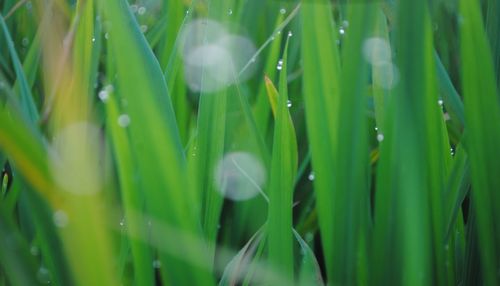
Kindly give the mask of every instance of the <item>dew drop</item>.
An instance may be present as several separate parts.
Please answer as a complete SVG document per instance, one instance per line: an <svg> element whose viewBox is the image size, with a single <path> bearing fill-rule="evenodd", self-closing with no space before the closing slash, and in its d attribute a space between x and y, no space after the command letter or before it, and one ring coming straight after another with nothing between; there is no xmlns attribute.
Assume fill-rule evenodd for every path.
<svg viewBox="0 0 500 286"><path fill-rule="evenodd" d="M377 140L378 142L382 142L384 139L384 135L380 133L380 134L377 135Z"/></svg>
<svg viewBox="0 0 500 286"><path fill-rule="evenodd" d="M305 235L305 240L310 243L311 242L313 241L314 237L313 233L309 232L308 231Z"/></svg>
<svg viewBox="0 0 500 286"><path fill-rule="evenodd" d="M107 31L104 36L107 41L109 38L109 34Z"/></svg>
<svg viewBox="0 0 500 286"><path fill-rule="evenodd" d="M285 12L287 12L285 8L281 8L279 12L281 12L279 13L283 15L287 13Z"/></svg>
<svg viewBox="0 0 500 286"><path fill-rule="evenodd" d="M451 118L449 114L450 113L444 113L443 116L445 121L447 121L451 120Z"/></svg>
<svg viewBox="0 0 500 286"><path fill-rule="evenodd" d="M54 224L58 227L62 228L67 226L69 220L68 216L65 211L59 210L55 212L54 211L53 218Z"/></svg>
<svg viewBox="0 0 500 286"><path fill-rule="evenodd" d="M315 176L314 172L311 172L308 176L308 180L310 181L314 181L315 177Z"/></svg>
<svg viewBox="0 0 500 286"><path fill-rule="evenodd" d="M292 101L291 100L287 100L287 107L290 108L292 107Z"/></svg>
<svg viewBox="0 0 500 286"><path fill-rule="evenodd" d="M137 11L139 15L144 15L146 12L146 8L144 6L140 6L142 7L139 7Z"/></svg>
<svg viewBox="0 0 500 286"><path fill-rule="evenodd" d="M232 15L233 14L233 10L231 9L228 10L228 15Z"/></svg>
<svg viewBox="0 0 500 286"><path fill-rule="evenodd" d="M443 106L444 102L442 99L439 99L438 102L439 106Z"/></svg>
<svg viewBox="0 0 500 286"><path fill-rule="evenodd" d="M277 70L282 70L283 66L283 60L280 59L278 62L277 66Z"/></svg>
<svg viewBox="0 0 500 286"><path fill-rule="evenodd" d="M349 22L347 20L343 20L345 21L342 21L342 25L344 28L348 28L349 26Z"/></svg>
<svg viewBox="0 0 500 286"><path fill-rule="evenodd" d="M153 268L158 269L161 267L161 261L157 259L155 260L154 260L152 264L153 266Z"/></svg>
<svg viewBox="0 0 500 286"><path fill-rule="evenodd" d="M118 125L123 128L128 127L131 121L131 120L128 114L121 114L118 118Z"/></svg>
<svg viewBox="0 0 500 286"><path fill-rule="evenodd" d="M342 35L346 34L345 33L345 31L343 27L339 29L339 33Z"/></svg>
<svg viewBox="0 0 500 286"><path fill-rule="evenodd" d="M38 281L42 284L50 284L50 274L47 268L43 267L40 267L37 272L36 276Z"/></svg>
<svg viewBox="0 0 500 286"><path fill-rule="evenodd" d="M39 254L39 248L37 246L33 245L32 247L31 245L30 251L31 255L36 256L40 255Z"/></svg>
<svg viewBox="0 0 500 286"><path fill-rule="evenodd" d="M92 43L95 43L96 40L94 36L92 39Z"/></svg>
<svg viewBox="0 0 500 286"><path fill-rule="evenodd" d="M132 13L136 13L138 10L138 5L133 4L133 5L130 6L130 11L131 9Z"/></svg>
<svg viewBox="0 0 500 286"><path fill-rule="evenodd" d="M109 96L109 94L107 90L103 89L104 90L99 91L98 95L99 99L103 102L106 102L108 100Z"/></svg>
<svg viewBox="0 0 500 286"><path fill-rule="evenodd" d="M293 35L292 31L289 31L288 33L288 37L292 37Z"/></svg>
<svg viewBox="0 0 500 286"><path fill-rule="evenodd" d="M140 29L142 33L146 33L148 29L148 26L146 25L142 25L141 24Z"/></svg>
<svg viewBox="0 0 500 286"><path fill-rule="evenodd" d="M122 218L119 223L120 226L123 227L125 226L125 220L126 219Z"/></svg>

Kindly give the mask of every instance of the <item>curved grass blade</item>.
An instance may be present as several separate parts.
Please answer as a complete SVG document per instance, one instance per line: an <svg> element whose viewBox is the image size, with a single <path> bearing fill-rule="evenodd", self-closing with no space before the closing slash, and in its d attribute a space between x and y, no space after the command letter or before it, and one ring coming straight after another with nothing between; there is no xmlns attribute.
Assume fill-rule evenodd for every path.
<svg viewBox="0 0 500 286"><path fill-rule="evenodd" d="M294 235L299 244L300 250L302 257L300 268L298 276L298 285L305 286L320 285L324 285L321 275L321 271L313 251L302 238L297 231L293 230Z"/></svg>

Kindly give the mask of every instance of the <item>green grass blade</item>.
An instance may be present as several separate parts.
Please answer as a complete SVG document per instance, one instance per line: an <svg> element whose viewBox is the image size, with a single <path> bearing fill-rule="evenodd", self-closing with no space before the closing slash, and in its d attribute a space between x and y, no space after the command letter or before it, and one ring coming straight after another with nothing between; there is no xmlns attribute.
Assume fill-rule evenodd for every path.
<svg viewBox="0 0 500 286"><path fill-rule="evenodd" d="M445 284L446 276L444 260L445 250L444 244L445 226L443 210L444 206L443 196L445 167L445 154L449 153L443 130L443 117L438 105L437 89L430 23L427 8L425 2L403 1L399 4L397 37L398 41L398 65L401 78L390 104L386 122L391 122L386 131L381 147L381 157L378 165L373 257L385 257L396 268L375 267L373 274L376 283L387 284L426 285L430 283Z"/></svg>
<svg viewBox="0 0 500 286"><path fill-rule="evenodd" d="M472 186L472 198L477 220L478 241L481 260L483 278L485 284L492 285L500 283L499 277L496 273L500 267L500 248L498 247L500 239L500 228L497 224L500 217L500 213L496 204L499 200L500 178L497 174L497 170L500 170L500 163L497 159L498 149L500 145L500 130L497 125L500 120L500 106L498 100L498 93L491 51L483 25L479 1L460 1L460 12L463 18L460 29L461 40L460 44L462 65L462 81L465 111L465 122L467 133L466 143L471 166Z"/></svg>
<svg viewBox="0 0 500 286"><path fill-rule="evenodd" d="M305 286L320 285L324 285L324 283L321 276L321 272L317 261L315 255L313 251L297 232L293 229L294 238L298 241L302 257L301 262L298 278L298 285Z"/></svg>
<svg viewBox="0 0 500 286"><path fill-rule="evenodd" d="M293 267L294 267L293 247L292 224L292 202L294 183L297 167L297 146L295 132L288 108L287 66L288 62L288 40L285 46L283 59L277 64L281 66L280 75L279 94L269 95L270 98L277 98L275 110L276 115L270 175L269 194L268 228L269 258L270 262L288 281L294 281ZM268 88L268 92L275 93L276 91L272 86ZM265 83L269 86L271 82Z"/></svg>
<svg viewBox="0 0 500 286"><path fill-rule="evenodd" d="M369 205L369 179L368 172L369 168L368 131L366 114L368 65L362 57L364 40L368 35L369 30L364 27L373 26L375 6L367 4L352 5L347 8L347 14L351 28L346 32L342 54L343 66L341 78L341 95L338 106L337 131L337 145L335 151L336 172L333 193L333 209L331 217L335 234L333 239L334 271L329 283L350 284L362 284L367 283L367 269L366 252L370 210Z"/></svg>
<svg viewBox="0 0 500 286"><path fill-rule="evenodd" d="M2 250L0 253L0 263L5 271L8 278L12 285L25 285L29 286L34 285L39 285L39 281L37 281L36 276L37 271L36 270L35 261L28 251L28 246L21 235L15 227L14 223L5 212L3 208L0 211L0 247Z"/></svg>
<svg viewBox="0 0 500 286"><path fill-rule="evenodd" d="M117 165L120 188L123 200L127 233L144 233L148 231L147 226L134 219L133 214L142 211L144 207L144 197L137 191L141 188L138 183L134 178L135 174L135 163L127 132L123 128L119 126L116 120L120 114L114 94L109 94L110 97L106 103L107 123L111 137ZM143 241L138 240L131 236L129 237L134 269L135 282L139 285L155 285L153 269L153 257L149 246Z"/></svg>
<svg viewBox="0 0 500 286"><path fill-rule="evenodd" d="M227 89L220 92L210 93L201 93L198 114L197 137L197 153L196 157L197 167L197 190L201 195L203 199L203 226L205 234L210 246L210 254L214 255L220 213L222 208L223 198L216 185L216 171L217 165L222 158L225 148L226 117Z"/></svg>
<svg viewBox="0 0 500 286"><path fill-rule="evenodd" d="M8 29L3 17L0 14L0 25L2 28L5 39L7 43L10 54L14 65L14 69L17 77L20 83L20 93L18 96L24 113L30 120L33 123L37 122L39 115L31 93L31 89L18 56L11 36Z"/></svg>
<svg viewBox="0 0 500 286"><path fill-rule="evenodd" d="M128 102L126 114L130 120L129 130L132 146L136 153L137 162L141 185L146 190L145 195L147 212L156 219L170 226L194 235L200 234L193 201L195 197L187 187L187 172L186 161L181 144L173 110L171 105L167 87L159 64L141 32L137 23L130 12L126 1L106 1L101 3L105 13L112 26L109 42L116 61L118 93ZM162 274L162 279L165 284L186 284L211 285L213 282L208 271L209 263L207 259L207 269L202 269L168 253L160 251L160 262L168 267L161 268ZM180 241L178 247L190 251L186 242ZM199 253L200 260L206 258L205 253ZM167 202L176 202L169 204L168 208L164 207ZM157 226L153 225L152 229L153 233Z"/></svg>
<svg viewBox="0 0 500 286"><path fill-rule="evenodd" d="M335 269L333 247L333 229L331 221L331 212L333 208L333 195L331 191L334 187L334 176L335 172L333 151L336 147L336 119L340 94L340 58L336 41L337 41L333 18L329 1L316 1L312 3L303 3L301 8L302 50L303 70L303 91L308 138L311 150L312 166L315 176L314 185L317 202L318 217L321 230L321 238L323 242L327 276L327 280L332 279Z"/></svg>
<svg viewBox="0 0 500 286"><path fill-rule="evenodd" d="M270 110L269 101L266 95L266 85L263 81L259 86L256 100L253 109L257 127L263 136L266 136L268 133L269 124L271 117ZM275 38L269 48L263 70L265 75L271 79L275 79L276 75L276 66L279 60L280 49L282 44L282 40L283 32L278 35L274 36ZM283 16L278 16L276 26L279 26L283 20Z"/></svg>
<svg viewBox="0 0 500 286"><path fill-rule="evenodd" d="M438 55L435 54L436 63L438 80L440 91L443 96L443 100L452 120L458 124L458 127L462 129L465 121L464 116L464 108L463 103L458 93L453 85L449 76Z"/></svg>

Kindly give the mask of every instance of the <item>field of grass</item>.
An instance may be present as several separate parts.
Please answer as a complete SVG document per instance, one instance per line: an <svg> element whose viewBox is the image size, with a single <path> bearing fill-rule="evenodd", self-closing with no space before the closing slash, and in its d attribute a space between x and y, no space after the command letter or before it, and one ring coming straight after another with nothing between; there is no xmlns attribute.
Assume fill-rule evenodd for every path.
<svg viewBox="0 0 500 286"><path fill-rule="evenodd" d="M0 0L0 285L221 285L500 285L500 0L76 0Z"/></svg>

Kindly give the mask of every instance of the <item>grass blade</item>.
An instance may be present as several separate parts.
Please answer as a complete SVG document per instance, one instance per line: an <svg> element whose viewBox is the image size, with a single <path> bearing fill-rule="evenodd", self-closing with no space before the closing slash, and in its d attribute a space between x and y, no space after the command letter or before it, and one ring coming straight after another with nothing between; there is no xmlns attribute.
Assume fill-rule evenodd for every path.
<svg viewBox="0 0 500 286"><path fill-rule="evenodd" d="M334 206L333 195L331 191L334 187L334 176L335 172L333 151L337 145L336 133L338 104L340 95L340 59L336 35L330 1L316 1L312 3L303 3L301 10L302 41L303 79L303 91L308 138L311 150L312 166L315 176L314 185L317 203L318 217L323 245L326 265L327 281L333 279L335 271L335 259L333 249L333 227L331 221L331 212ZM321 30L316 27L323 27Z"/></svg>
<svg viewBox="0 0 500 286"><path fill-rule="evenodd" d="M279 88L279 94L276 94L276 90L268 79L266 83L270 98L277 98L275 110L276 115L270 176L269 195L268 228L269 258L270 262L276 269L280 273L284 275L285 279L292 281L294 280L293 269L294 265L293 250L292 221L292 200L294 185L295 175L297 171L297 146L295 132L288 109L288 95L287 80L288 40L285 46L283 60L277 65L281 65Z"/></svg>
<svg viewBox="0 0 500 286"><path fill-rule="evenodd" d="M464 18L460 28L461 42L462 78L465 112L465 121L467 133L466 143L471 166L472 186L472 198L477 221L478 240L484 283L491 285L500 283L499 278L496 274L500 266L500 251L498 247L500 239L500 228L496 225L500 217L500 213L495 205L499 201L500 177L496 174L496 170L500 170L500 163L494 154L499 154L498 149L500 145L500 130L497 124L500 120L500 106L498 100L498 94L492 55L483 24L479 1L460 1L460 11Z"/></svg>

